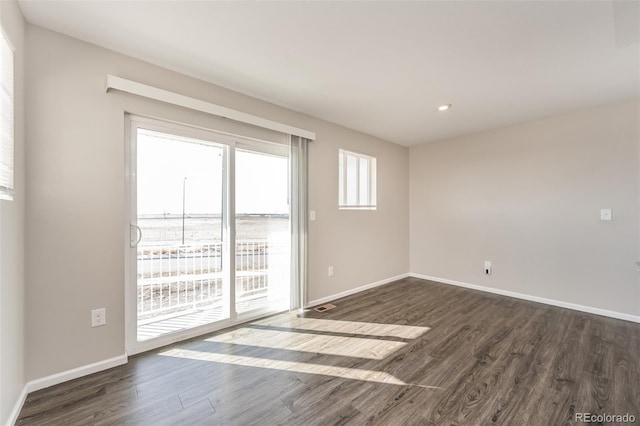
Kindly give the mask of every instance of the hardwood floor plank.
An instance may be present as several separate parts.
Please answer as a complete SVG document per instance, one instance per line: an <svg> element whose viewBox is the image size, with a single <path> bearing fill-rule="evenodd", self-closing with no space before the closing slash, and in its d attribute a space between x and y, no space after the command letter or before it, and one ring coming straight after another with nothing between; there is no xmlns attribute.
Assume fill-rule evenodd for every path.
<svg viewBox="0 0 640 426"><path fill-rule="evenodd" d="M132 357L128 364L29 394L20 414L17 425L243 425L521 425L574 425L576 413L609 414L631 414L640 419L640 324L636 324L412 278L408 278L333 301L337 308L322 313L311 311L274 316Z"/></svg>
<svg viewBox="0 0 640 426"><path fill-rule="evenodd" d="M637 361L640 348L639 339L633 338L633 334L628 333L626 328L624 329L615 328L616 333L613 350L613 385L612 412L619 413L632 413L637 404L640 399L640 367Z"/></svg>
<svg viewBox="0 0 640 426"><path fill-rule="evenodd" d="M177 395L173 395L143 403L134 404L126 410L119 411L113 415L96 419L90 424L98 426L127 425L164 425L175 424L172 419L181 416L183 408Z"/></svg>

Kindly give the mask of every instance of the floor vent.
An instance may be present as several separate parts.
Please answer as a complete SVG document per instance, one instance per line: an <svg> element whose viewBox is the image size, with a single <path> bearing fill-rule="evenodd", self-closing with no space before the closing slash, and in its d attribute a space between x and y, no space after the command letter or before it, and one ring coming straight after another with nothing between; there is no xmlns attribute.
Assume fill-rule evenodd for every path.
<svg viewBox="0 0 640 426"><path fill-rule="evenodd" d="M313 309L318 312L323 312L331 309L336 308L336 305L330 304L326 304L315 308Z"/></svg>

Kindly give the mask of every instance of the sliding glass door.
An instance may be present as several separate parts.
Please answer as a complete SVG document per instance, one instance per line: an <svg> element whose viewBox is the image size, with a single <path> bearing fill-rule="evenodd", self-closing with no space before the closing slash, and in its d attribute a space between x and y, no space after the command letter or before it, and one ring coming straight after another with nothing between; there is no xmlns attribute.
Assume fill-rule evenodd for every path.
<svg viewBox="0 0 640 426"><path fill-rule="evenodd" d="M240 315L256 310L279 308L286 309L290 301L290 248L291 242L289 205L288 200L288 165L287 156L267 152L243 149L238 149L235 156L236 174L235 184L236 266L236 312Z"/></svg>
<svg viewBox="0 0 640 426"><path fill-rule="evenodd" d="M127 291L128 335L128 352L133 353L218 328L223 328L250 317L285 310L290 307L291 269L288 158L287 147L253 141L240 140L229 136L152 120L130 117L130 151L129 170L131 198L129 241L129 282Z"/></svg>

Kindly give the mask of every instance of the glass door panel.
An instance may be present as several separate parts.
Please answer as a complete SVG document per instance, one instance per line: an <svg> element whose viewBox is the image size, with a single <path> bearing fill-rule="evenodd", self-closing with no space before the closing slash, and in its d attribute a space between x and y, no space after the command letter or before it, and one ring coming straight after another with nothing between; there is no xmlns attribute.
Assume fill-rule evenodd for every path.
<svg viewBox="0 0 640 426"><path fill-rule="evenodd" d="M236 275L236 313L241 316L262 310L274 311L288 309L290 302L290 278L291 240L288 195L288 157L283 155L274 155L251 150L237 149L235 153L235 183Z"/></svg>
<svg viewBox="0 0 640 426"><path fill-rule="evenodd" d="M141 237L137 247L137 342L230 318L229 296L225 290L229 275L224 269L223 231L225 204L224 200L226 180L224 167L227 147L209 142L138 128L136 138L136 192L137 224Z"/></svg>

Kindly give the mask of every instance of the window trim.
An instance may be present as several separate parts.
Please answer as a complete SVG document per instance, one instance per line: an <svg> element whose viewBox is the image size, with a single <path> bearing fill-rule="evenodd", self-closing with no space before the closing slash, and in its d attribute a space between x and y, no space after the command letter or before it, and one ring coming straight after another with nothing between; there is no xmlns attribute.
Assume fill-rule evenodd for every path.
<svg viewBox="0 0 640 426"><path fill-rule="evenodd" d="M6 60L11 61L6 68L10 71L8 78L2 72L0 75L0 91L5 87L5 78L10 79L10 85L7 86L10 90L8 102L10 111L10 117L8 117L9 128L5 136L0 125L0 152L5 152L9 158L0 158L0 166L7 169L7 176L5 180L0 177L0 200L12 201L14 198L15 180L15 49L10 39L0 25L0 43L5 44L10 55ZM0 122L4 122L5 118L2 110L0 107ZM0 68L5 68L4 65L5 58L0 57ZM0 104L5 94L0 93ZM1 46L3 51L5 46Z"/></svg>
<svg viewBox="0 0 640 426"><path fill-rule="evenodd" d="M339 172L339 190L338 209L343 210L377 210L377 161L376 157L343 149L339 149L339 160L338 164ZM356 171L355 175L356 179L355 185L356 191L356 204L347 204L348 197L347 164L346 160L348 156L352 156L356 158ZM361 196L360 191L360 161L365 159L368 163L368 192L367 197L369 204L361 204L360 201Z"/></svg>

